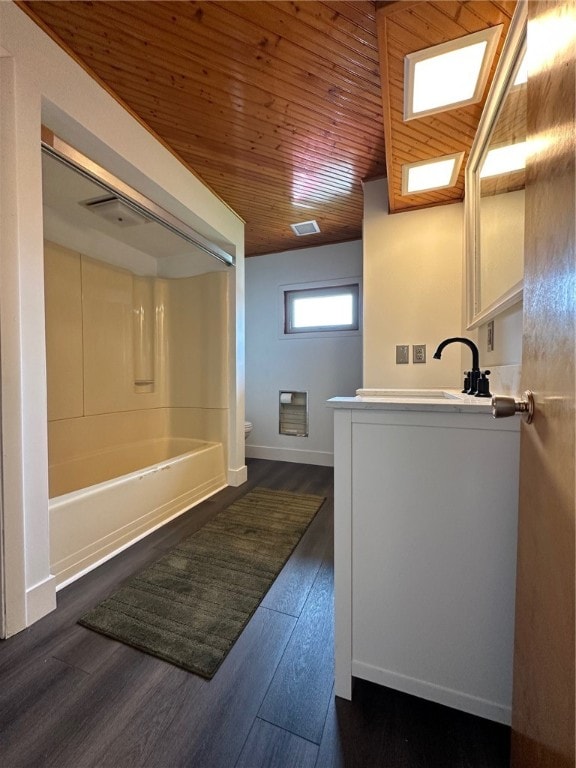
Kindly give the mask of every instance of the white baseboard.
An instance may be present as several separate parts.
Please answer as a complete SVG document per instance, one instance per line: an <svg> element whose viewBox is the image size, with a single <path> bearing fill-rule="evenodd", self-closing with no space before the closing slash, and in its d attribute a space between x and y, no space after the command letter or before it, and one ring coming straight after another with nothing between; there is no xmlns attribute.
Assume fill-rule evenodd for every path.
<svg viewBox="0 0 576 768"><path fill-rule="evenodd" d="M26 625L30 626L37 621L45 616L56 608L56 581L55 577L51 575L43 581L26 590Z"/></svg>
<svg viewBox="0 0 576 768"><path fill-rule="evenodd" d="M227 479L228 485L233 487L237 487L243 484L247 481L248 477L248 473L246 464L238 469L234 469L228 468L227 473Z"/></svg>
<svg viewBox="0 0 576 768"><path fill-rule="evenodd" d="M471 695L465 692L452 689L383 669L357 661L352 661L352 675L400 691L506 725L511 725L511 707L509 706Z"/></svg>
<svg viewBox="0 0 576 768"><path fill-rule="evenodd" d="M332 452L327 452L298 449L290 449L265 446L247 445L245 451L246 457L253 458L309 464L323 466L334 466L334 456Z"/></svg>

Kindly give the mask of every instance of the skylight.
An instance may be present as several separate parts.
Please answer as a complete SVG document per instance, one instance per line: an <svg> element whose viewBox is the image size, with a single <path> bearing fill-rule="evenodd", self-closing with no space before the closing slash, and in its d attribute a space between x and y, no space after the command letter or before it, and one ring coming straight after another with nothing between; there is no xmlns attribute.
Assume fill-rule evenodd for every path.
<svg viewBox="0 0 576 768"><path fill-rule="evenodd" d="M488 151L480 173L480 178L486 178L521 170L525 168L527 149L526 141L494 148Z"/></svg>
<svg viewBox="0 0 576 768"><path fill-rule="evenodd" d="M405 58L405 94L404 119L408 120L480 101L482 97L502 26L498 25L436 46L409 54Z"/></svg>
<svg viewBox="0 0 576 768"><path fill-rule="evenodd" d="M402 194L405 195L453 186L457 180L464 153L460 152L455 154L432 160L421 161L416 163L404 165L402 169Z"/></svg>

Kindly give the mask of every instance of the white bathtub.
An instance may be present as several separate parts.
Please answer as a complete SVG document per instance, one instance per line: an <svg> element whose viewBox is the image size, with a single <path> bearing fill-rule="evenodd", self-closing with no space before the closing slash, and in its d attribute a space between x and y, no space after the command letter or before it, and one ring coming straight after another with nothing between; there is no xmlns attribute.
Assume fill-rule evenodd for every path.
<svg viewBox="0 0 576 768"><path fill-rule="evenodd" d="M50 505L51 571L61 588L153 530L226 486L222 444L183 438L160 438L116 447L50 467L51 494Z"/></svg>

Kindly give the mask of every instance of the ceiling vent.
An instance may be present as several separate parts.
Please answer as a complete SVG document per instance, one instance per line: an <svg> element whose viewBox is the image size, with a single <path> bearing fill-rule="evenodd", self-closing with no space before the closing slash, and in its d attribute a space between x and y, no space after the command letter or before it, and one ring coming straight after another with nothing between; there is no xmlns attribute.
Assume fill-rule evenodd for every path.
<svg viewBox="0 0 576 768"><path fill-rule="evenodd" d="M294 224L290 225L295 235L300 236L315 234L320 232L320 228L315 220L308 221Z"/></svg>
<svg viewBox="0 0 576 768"><path fill-rule="evenodd" d="M80 203L89 210L103 218L109 222L121 227L131 227L146 223L150 220L136 211L125 203L119 197L109 195L108 196L96 198Z"/></svg>

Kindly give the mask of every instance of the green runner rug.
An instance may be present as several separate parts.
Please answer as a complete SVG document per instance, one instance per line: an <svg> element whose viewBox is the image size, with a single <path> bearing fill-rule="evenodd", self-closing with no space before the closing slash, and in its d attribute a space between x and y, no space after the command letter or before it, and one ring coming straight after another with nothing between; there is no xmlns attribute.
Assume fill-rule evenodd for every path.
<svg viewBox="0 0 576 768"><path fill-rule="evenodd" d="M212 677L263 598L323 502L320 496L256 488L221 512L212 520L80 619L81 624L207 678Z"/></svg>

